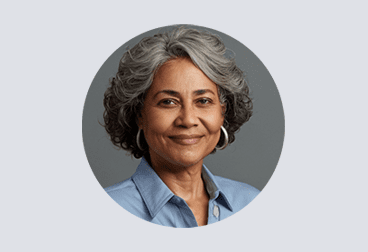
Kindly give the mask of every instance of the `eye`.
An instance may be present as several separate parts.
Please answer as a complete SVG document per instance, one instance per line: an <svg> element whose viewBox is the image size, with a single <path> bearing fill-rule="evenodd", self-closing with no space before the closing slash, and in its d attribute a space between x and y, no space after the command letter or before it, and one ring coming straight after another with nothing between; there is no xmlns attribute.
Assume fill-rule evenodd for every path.
<svg viewBox="0 0 368 252"><path fill-rule="evenodd" d="M197 101L199 104L204 105L212 103L212 100L208 98L200 98L202 99L198 99Z"/></svg>
<svg viewBox="0 0 368 252"><path fill-rule="evenodd" d="M177 102L173 99L165 99L163 100L162 100L158 103L161 105L168 106L177 104L175 103Z"/></svg>

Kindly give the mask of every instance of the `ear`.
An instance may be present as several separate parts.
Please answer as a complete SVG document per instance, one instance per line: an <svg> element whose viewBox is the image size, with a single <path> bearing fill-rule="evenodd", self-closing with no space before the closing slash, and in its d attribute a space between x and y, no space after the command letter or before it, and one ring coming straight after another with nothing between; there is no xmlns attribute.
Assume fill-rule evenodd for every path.
<svg viewBox="0 0 368 252"><path fill-rule="evenodd" d="M221 104L222 116L225 117L226 109L227 106L225 105L227 105L225 101L224 103Z"/></svg>
<svg viewBox="0 0 368 252"><path fill-rule="evenodd" d="M139 129L142 129L143 124L143 120L142 117L137 117L136 123L137 123Z"/></svg>
<svg viewBox="0 0 368 252"><path fill-rule="evenodd" d="M139 129L142 129L144 124L142 115L137 115L136 122L138 126Z"/></svg>

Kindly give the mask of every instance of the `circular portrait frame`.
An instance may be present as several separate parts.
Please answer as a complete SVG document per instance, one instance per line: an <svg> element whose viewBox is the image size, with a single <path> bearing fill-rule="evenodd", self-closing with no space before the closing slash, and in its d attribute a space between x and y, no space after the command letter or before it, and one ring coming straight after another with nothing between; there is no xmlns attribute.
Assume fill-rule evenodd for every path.
<svg viewBox="0 0 368 252"><path fill-rule="evenodd" d="M103 63L92 82L86 98L83 113L83 139L86 155L92 170L100 185L105 188L130 178L135 172L140 160L133 157L126 151L118 148L113 145L104 127L104 121L103 114L105 110L103 103L104 94L109 85L109 81L116 75L121 58L126 51L131 48L144 38L175 29L181 27L193 28L200 31L205 31L218 36L227 48L226 55L235 58L236 64L245 74L249 90L249 95L253 103L253 113L249 121L242 125L235 135L235 141L225 149L209 155L204 160L204 164L211 170L212 174L248 184L261 191L265 187L275 170L282 151L285 129L284 114L280 95L273 79L265 66L251 50L235 39L221 32L205 27L190 25L174 25L154 29L140 34L122 45Z"/></svg>

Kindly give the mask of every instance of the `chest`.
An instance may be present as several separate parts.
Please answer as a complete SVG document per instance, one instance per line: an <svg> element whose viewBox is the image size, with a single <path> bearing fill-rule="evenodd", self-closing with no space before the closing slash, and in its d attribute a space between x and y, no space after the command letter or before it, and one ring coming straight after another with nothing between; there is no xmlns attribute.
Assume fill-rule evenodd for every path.
<svg viewBox="0 0 368 252"><path fill-rule="evenodd" d="M234 213L227 208L221 205L213 199L211 199L208 201L206 210L203 206L197 211L195 206L192 206L192 210L185 201L176 196L175 196L169 201L165 205L153 219L151 219L148 211L146 215L148 221L165 226L181 228L187 228L196 227L202 225L208 225L219 221L230 216Z"/></svg>
<svg viewBox="0 0 368 252"><path fill-rule="evenodd" d="M205 201L193 202L187 202L188 206L192 212L195 218L198 225L199 226L207 225L208 217L208 210L209 200L207 199L203 200Z"/></svg>

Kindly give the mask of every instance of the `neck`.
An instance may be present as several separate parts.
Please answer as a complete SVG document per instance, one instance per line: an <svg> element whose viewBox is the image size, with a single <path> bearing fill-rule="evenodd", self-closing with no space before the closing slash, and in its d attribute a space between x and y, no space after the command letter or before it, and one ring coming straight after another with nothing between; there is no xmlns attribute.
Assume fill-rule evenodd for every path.
<svg viewBox="0 0 368 252"><path fill-rule="evenodd" d="M207 192L206 192L204 183L201 176L203 161L201 159L198 163L188 166L184 166L179 164L175 164L163 159L151 159L150 162L152 167L161 179L168 187L174 194L182 198L187 202L195 201L204 197L207 197Z"/></svg>

